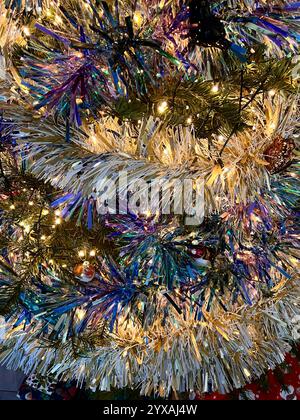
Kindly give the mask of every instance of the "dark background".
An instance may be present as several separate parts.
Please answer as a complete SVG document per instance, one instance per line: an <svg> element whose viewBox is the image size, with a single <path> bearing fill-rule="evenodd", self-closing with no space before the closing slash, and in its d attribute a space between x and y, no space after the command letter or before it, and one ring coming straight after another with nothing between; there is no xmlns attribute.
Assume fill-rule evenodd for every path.
<svg viewBox="0 0 300 420"><path fill-rule="evenodd" d="M16 396L20 385L21 385L24 376L21 371L15 372L4 369L6 368L0 367L0 400L17 400L17 396Z"/></svg>

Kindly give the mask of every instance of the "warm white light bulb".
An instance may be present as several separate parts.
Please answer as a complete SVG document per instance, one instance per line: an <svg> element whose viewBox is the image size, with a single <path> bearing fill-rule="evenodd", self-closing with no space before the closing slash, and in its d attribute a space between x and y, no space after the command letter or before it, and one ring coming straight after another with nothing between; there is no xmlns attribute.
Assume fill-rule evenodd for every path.
<svg viewBox="0 0 300 420"><path fill-rule="evenodd" d="M168 109L168 105L167 101L164 101L160 103L158 107L158 109L157 107L159 113L162 114Z"/></svg>
<svg viewBox="0 0 300 420"><path fill-rule="evenodd" d="M83 319L86 313L87 312L83 309L77 309L76 311L76 315L79 321Z"/></svg>
<svg viewBox="0 0 300 420"><path fill-rule="evenodd" d="M24 229L25 233L29 233L31 228L30 229L30 225L24 225Z"/></svg>
<svg viewBox="0 0 300 420"><path fill-rule="evenodd" d="M139 12L135 12L133 18L134 23L138 26L141 26L143 22L143 18L141 13Z"/></svg>
<svg viewBox="0 0 300 420"><path fill-rule="evenodd" d="M58 15L56 15L55 18L55 23L59 25L63 23L63 22L62 18Z"/></svg>
<svg viewBox="0 0 300 420"><path fill-rule="evenodd" d="M23 32L25 35L26 36L30 36L30 31L28 27L26 26L23 27Z"/></svg>
<svg viewBox="0 0 300 420"><path fill-rule="evenodd" d="M214 86L213 84L212 91L213 93L217 93L219 90L219 85L215 84Z"/></svg>

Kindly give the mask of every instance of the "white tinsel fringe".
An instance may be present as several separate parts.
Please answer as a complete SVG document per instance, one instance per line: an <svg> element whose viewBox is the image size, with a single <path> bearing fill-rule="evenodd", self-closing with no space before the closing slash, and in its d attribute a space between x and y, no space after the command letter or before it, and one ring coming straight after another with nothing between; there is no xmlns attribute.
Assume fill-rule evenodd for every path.
<svg viewBox="0 0 300 420"><path fill-rule="evenodd" d="M228 394L232 389L241 387L259 377L268 369L273 369L284 360L285 355L290 349L289 343L299 328L297 324L300 314L300 287L296 280L288 284L275 293L273 297L259 303L252 307L244 307L236 313L230 313L216 319L216 314L210 314L203 323L179 320L178 327L157 325L147 332L147 342L145 338L145 331L121 326L116 333L111 336L112 341L104 343L102 347L92 347L83 351L78 347L78 354L74 355L74 342L68 340L58 346L43 338L37 338L30 328L28 332L19 330L7 335L0 357L0 362L10 369L22 369L26 374L37 373L45 376L51 374L62 380L77 380L80 385L84 383L87 387L108 391L113 388L140 387L142 394L149 395L155 392L166 398L172 390L179 392L194 390L204 393L210 390Z"/></svg>

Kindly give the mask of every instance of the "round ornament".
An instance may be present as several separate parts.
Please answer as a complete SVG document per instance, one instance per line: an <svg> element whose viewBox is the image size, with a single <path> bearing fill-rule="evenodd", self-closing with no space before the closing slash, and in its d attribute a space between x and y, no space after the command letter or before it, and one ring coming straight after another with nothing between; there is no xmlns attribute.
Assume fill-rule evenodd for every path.
<svg viewBox="0 0 300 420"><path fill-rule="evenodd" d="M94 279L95 275L95 270L94 266L87 261L85 261L81 264L77 264L74 269L74 274L75 274L77 278L79 278L81 282L87 283L91 282Z"/></svg>
<svg viewBox="0 0 300 420"><path fill-rule="evenodd" d="M275 174L280 172L287 168L291 162L294 149L295 149L295 143L293 139L285 139L279 135L273 140L272 144L268 146L264 152L264 158L269 164L267 168L271 174Z"/></svg>
<svg viewBox="0 0 300 420"><path fill-rule="evenodd" d="M188 249L188 253L193 257L196 263L202 266L210 266L211 264L210 259L211 261L211 253L209 249L205 246L199 242L195 240L191 244Z"/></svg>

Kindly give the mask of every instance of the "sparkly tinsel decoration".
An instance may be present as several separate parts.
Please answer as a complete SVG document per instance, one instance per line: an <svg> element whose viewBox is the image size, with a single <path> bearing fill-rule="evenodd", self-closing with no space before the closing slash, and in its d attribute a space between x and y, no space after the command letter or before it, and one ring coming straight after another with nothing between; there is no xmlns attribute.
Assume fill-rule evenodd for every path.
<svg viewBox="0 0 300 420"><path fill-rule="evenodd" d="M41 13L43 4L43 0L5 0L4 4L7 9L13 12L22 13Z"/></svg>

